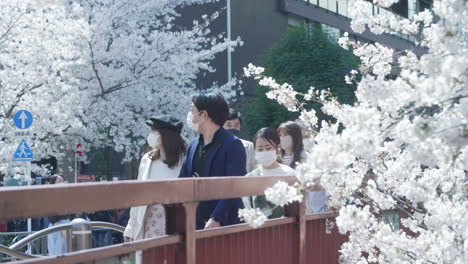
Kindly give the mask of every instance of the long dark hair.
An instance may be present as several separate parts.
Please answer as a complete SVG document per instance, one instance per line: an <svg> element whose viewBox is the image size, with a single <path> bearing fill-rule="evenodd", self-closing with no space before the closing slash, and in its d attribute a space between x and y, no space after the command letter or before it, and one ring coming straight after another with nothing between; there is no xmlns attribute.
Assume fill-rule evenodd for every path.
<svg viewBox="0 0 468 264"><path fill-rule="evenodd" d="M186 151L186 143L178 131L168 128L157 128L156 131L160 134L161 146L164 151L165 156L163 162L171 169L178 165L182 159ZM158 160L161 156L161 149L155 150L155 151L151 150L149 156L153 160Z"/></svg>
<svg viewBox="0 0 468 264"><path fill-rule="evenodd" d="M290 163L290 167L295 168L296 166L296 162L301 162L301 154L304 150L304 148L301 128L298 124L292 121L288 121L284 123L283 123L278 127L277 131L278 135L283 129L286 133L286 134L291 136L293 141L293 160L291 165ZM281 153L282 157L285 153L285 152L282 148Z"/></svg>

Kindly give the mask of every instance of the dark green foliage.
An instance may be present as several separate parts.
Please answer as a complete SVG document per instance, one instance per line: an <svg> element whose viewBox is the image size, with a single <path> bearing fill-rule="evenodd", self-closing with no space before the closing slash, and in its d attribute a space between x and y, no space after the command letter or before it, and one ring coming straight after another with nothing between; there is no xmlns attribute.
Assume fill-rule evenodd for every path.
<svg viewBox="0 0 468 264"><path fill-rule="evenodd" d="M352 104L355 100L354 92L356 86L346 84L343 77L359 65L359 60L349 51L343 49L336 43L329 41L325 33L318 29L313 29L309 35L305 27L295 27L289 29L287 36L268 51L262 61L262 67L266 67L264 75L273 77L280 84L286 82L293 85L294 89L305 94L311 86L321 90L330 88L332 93L341 103ZM290 112L275 101L268 99L265 94L268 88L257 85L255 99L247 108L246 115L246 126L248 133L252 136L260 127L271 127L276 128L281 122L298 119L299 113ZM306 105L307 109L314 108L318 114L319 122L331 119L321 112L319 104L310 102Z"/></svg>

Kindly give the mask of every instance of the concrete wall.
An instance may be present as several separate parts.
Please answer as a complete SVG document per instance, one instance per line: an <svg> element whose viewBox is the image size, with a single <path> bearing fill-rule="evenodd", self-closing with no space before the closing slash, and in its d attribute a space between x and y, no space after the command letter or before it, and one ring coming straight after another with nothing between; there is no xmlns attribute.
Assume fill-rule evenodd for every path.
<svg viewBox="0 0 468 264"><path fill-rule="evenodd" d="M210 3L202 5L193 5L184 7L178 10L182 15L175 22L176 28L192 28L194 20L202 21L201 17L205 14L210 16L216 12L219 12L219 17L210 24L209 28L213 37L223 33L226 38L226 19L227 21L226 12L226 0L222 0L216 3ZM196 84L197 88L202 89L211 87L214 82L224 84L227 80L227 56L226 51L222 53L218 54L211 64L214 69L216 69L216 72L203 74L199 75Z"/></svg>
<svg viewBox="0 0 468 264"><path fill-rule="evenodd" d="M244 41L244 45L236 50L233 54L232 65L233 71L242 77L243 73L243 68L250 62L258 64L266 51L275 43L282 39L286 34L288 26L288 16L279 12L277 0L232 0L232 32L233 37L238 36ZM254 94L255 83L250 79L244 79L244 91L248 97Z"/></svg>
<svg viewBox="0 0 468 264"><path fill-rule="evenodd" d="M250 62L258 63L260 58L264 52L283 37L287 31L288 23L287 16L279 12L277 0L231 0L231 38L235 39L240 36L245 45L236 48L232 55L232 77L242 78L243 74L243 68ZM191 26L194 19L198 19L204 14L210 15L217 11L221 12L219 18L211 24L210 29L213 35L223 34L226 37L227 23L227 19L226 0L221 0L220 2L212 4L188 6L180 10L182 15L176 22L179 27L187 27ZM214 81L222 84L227 81L227 52L219 53L212 63L217 72L199 76L197 82L197 87L202 89L210 86ZM248 95L252 95L254 86L252 80L246 80L243 86L244 92Z"/></svg>

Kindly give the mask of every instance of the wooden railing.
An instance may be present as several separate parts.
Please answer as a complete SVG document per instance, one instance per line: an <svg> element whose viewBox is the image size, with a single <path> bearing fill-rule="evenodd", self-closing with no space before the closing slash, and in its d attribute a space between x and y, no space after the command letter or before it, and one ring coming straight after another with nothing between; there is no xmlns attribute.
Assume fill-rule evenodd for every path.
<svg viewBox="0 0 468 264"><path fill-rule="evenodd" d="M265 189L281 179L292 184L296 177L221 177L219 178L202 178L139 182L135 181L127 181L103 183L90 183L21 187L0 187L0 220L6 220L30 217L39 217L47 215L57 215L125 208L141 205L156 204L166 204L167 224L167 235L163 237L153 238L98 248L68 253L63 256L52 256L20 261L16 263L78 263L124 255L137 251L143 251L143 259L150 263L191 263L207 264L214 263L302 263L338 263L338 250L346 237L338 234L336 228L331 230L330 235L326 231L326 222L334 218L333 212L306 216L303 203L292 204L285 209L285 217L267 221L265 225L258 229L253 229L247 225L243 224L207 230L195 230L195 212L199 201L257 195L263 194Z"/></svg>

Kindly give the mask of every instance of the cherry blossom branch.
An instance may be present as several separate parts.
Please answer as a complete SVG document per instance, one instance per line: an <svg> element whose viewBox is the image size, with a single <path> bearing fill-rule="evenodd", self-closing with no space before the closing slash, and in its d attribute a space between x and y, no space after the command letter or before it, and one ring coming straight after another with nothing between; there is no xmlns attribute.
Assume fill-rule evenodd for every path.
<svg viewBox="0 0 468 264"><path fill-rule="evenodd" d="M96 68L94 51L93 50L92 43L90 42L88 42L90 51L91 59L91 65L96 78L97 78L101 92L101 97L104 97L105 93L105 90L100 76L99 75L97 68Z"/></svg>
<svg viewBox="0 0 468 264"><path fill-rule="evenodd" d="M15 108L23 96L28 92L30 92L39 88L43 86L43 84L37 84L39 85L35 85L28 89L29 88L24 88L19 92L17 93L15 97L15 101L11 106L8 111L6 111L5 117L8 119L12 117L13 112Z"/></svg>
<svg viewBox="0 0 468 264"><path fill-rule="evenodd" d="M14 37L15 36L13 36L9 38L7 37L8 35L13 29L17 23L23 16L25 14L20 14L8 27L4 33L0 36L0 45L6 42Z"/></svg>

